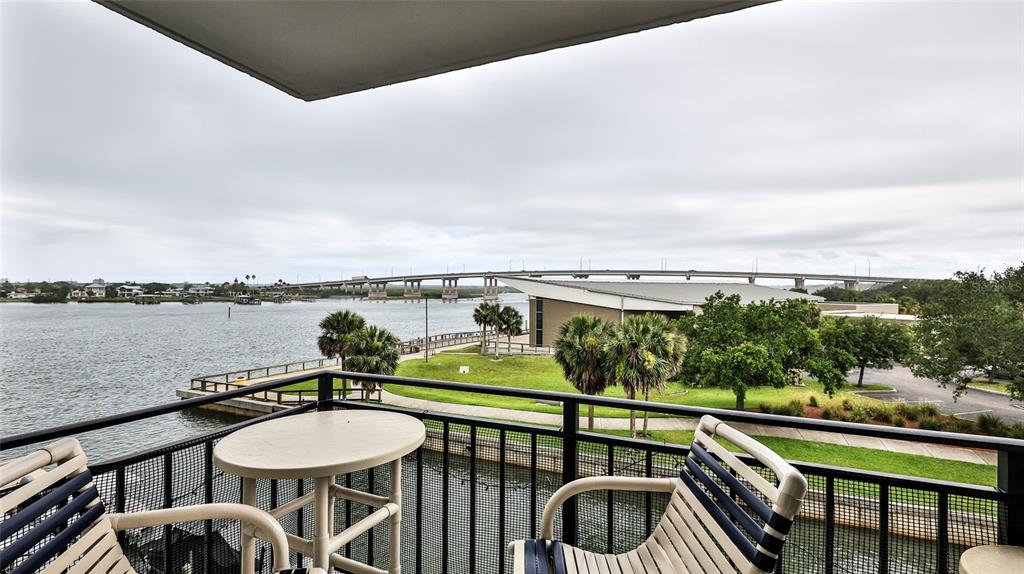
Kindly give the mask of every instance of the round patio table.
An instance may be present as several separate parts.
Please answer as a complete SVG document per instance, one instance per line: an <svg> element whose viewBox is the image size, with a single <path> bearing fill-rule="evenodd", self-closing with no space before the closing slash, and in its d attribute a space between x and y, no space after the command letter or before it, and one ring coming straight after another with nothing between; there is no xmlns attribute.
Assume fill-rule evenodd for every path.
<svg viewBox="0 0 1024 574"><path fill-rule="evenodd" d="M970 548L963 552L960 559L959 566L959 574L1018 574L1024 571L1024 547L1004 545L985 545Z"/></svg>
<svg viewBox="0 0 1024 574"><path fill-rule="evenodd" d="M332 565L349 571L400 574L401 460L403 456L416 450L425 440L425 427L418 419L398 413L363 410L336 410L282 417L247 427L225 437L214 448L213 458L217 468L242 477L242 503L256 506L256 479L315 479L315 490L269 512L278 519L312 503L315 510L313 539L305 539L288 535L289 544L295 550L312 558L313 566L330 571ZM356 562L334 552L385 519L389 521L389 569L385 571ZM390 464L390 491L386 497L351 489L336 484L335 476L375 467L386 463ZM337 497L377 507L375 511L339 533L334 533L334 501ZM243 565L246 556L255 554L254 531L242 530Z"/></svg>

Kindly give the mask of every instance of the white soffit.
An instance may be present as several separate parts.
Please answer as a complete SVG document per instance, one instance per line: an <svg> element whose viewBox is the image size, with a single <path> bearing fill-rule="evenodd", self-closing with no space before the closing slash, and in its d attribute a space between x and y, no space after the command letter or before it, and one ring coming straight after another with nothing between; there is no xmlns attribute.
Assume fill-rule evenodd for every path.
<svg viewBox="0 0 1024 574"><path fill-rule="evenodd" d="M631 297L627 296L593 291L580 287L570 286L549 282L507 277L497 277L500 281L533 297L556 300L599 307L630 311L693 311L694 305L673 302Z"/></svg>
<svg viewBox="0 0 1024 574"><path fill-rule="evenodd" d="M317 100L521 56L734 11L775 0L648 0L455 1L421 0L373 1L285 0L246 1L242 0L95 0L106 7L305 101Z"/></svg>

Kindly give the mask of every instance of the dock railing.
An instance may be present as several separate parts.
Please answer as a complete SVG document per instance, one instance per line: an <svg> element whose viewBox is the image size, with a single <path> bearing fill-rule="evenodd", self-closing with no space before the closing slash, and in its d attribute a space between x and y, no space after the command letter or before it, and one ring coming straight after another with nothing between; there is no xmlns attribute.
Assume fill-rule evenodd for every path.
<svg viewBox="0 0 1024 574"><path fill-rule="evenodd" d="M254 367L195 377L191 379L191 388L196 389L202 388L204 382L212 389L214 383L224 384L283 375L299 372L341 366L338 358L319 357L266 366ZM431 350L478 343L482 340L480 331L463 331L431 335L426 339ZM398 342L399 355L408 355L425 351L427 347L423 337ZM520 334L529 334L528 329ZM523 344L513 343L521 348Z"/></svg>
<svg viewBox="0 0 1024 574"><path fill-rule="evenodd" d="M590 404L606 408L643 410L679 417L715 416L723 420L998 451L998 485L985 486L957 483L956 476L935 480L793 461L810 482L805 505L792 530L777 573L955 573L959 556L968 547L990 543L1023 544L1024 440L820 420L462 383L369 375L325 369L146 409L3 438L0 449L6 451L136 421L311 380L317 381L317 401L197 437L92 465L104 501L115 511L153 509L200 502L239 501L239 479L216 470L211 461L214 443L236 429L269 418L337 408L376 409L403 412L422 419L429 430L424 446L404 460L403 569L410 573L507 574L511 565L504 549L509 540L536 535L541 510L549 495L563 483L588 475L669 476L677 474L688 447L580 430L580 406ZM338 378L383 385L394 384L562 403L561 428L404 409L388 405L337 400L333 383ZM596 551L614 553L635 547L656 525L665 502L658 494L597 492L576 497L565 504L555 526L560 539ZM225 541L237 538L237 527L206 522L186 531L129 534L129 546L138 565L145 553L151 570L163 572L211 573L226 565L237 552ZM305 493L311 486L308 480L266 480L258 484L258 503L276 507ZM386 529L375 529L342 551L350 557L383 567L387 560ZM387 466L340 477L343 484L382 493L389 482ZM339 525L357 522L368 511L361 504L343 503L335 514ZM312 527L308 512L284 524L287 531L300 535Z"/></svg>

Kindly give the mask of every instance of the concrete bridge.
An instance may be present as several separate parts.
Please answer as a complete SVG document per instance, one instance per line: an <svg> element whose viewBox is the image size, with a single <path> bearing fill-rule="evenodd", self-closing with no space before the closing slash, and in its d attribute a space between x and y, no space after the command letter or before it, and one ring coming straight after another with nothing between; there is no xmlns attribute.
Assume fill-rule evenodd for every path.
<svg viewBox="0 0 1024 574"><path fill-rule="evenodd" d="M848 289L859 290L862 284L886 284L901 281L917 280L921 278L862 275L750 271L742 271L639 269L544 270L494 271L469 271L449 273L400 275L376 277L359 276L348 279L291 284L284 287L288 289L336 289L355 294L365 291L370 299L382 299L387 297L388 284L402 284L404 298L418 298L422 297L421 286L424 281L441 281L443 299L458 299L458 281L464 279L482 279L484 283L483 299L490 300L495 299L499 293L498 280L503 277L557 278L561 277L579 279L606 277L639 280L643 278L681 278L745 279L753 285L758 280L791 280L795 288L805 289L808 281L841 283Z"/></svg>

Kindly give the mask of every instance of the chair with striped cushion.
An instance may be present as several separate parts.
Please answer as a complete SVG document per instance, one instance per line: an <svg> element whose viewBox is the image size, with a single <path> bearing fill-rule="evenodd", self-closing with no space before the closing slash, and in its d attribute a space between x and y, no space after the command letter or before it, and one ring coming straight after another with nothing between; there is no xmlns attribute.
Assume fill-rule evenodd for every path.
<svg viewBox="0 0 1024 574"><path fill-rule="evenodd" d="M556 491L544 509L541 526L541 539L516 541L509 546L514 553L514 574L654 574L671 573L675 574L718 573L766 574L774 570L790 527L800 508L807 486L804 476L778 455L755 440L709 415L700 420L685 466L677 478L594 477L575 480ZM555 513L566 500L580 493L593 490L617 490L670 493L670 500L662 519L651 535L640 547L623 554L600 554L583 550L552 539ZM730 443L754 459L775 476L770 481L715 439Z"/></svg>
<svg viewBox="0 0 1024 574"><path fill-rule="evenodd" d="M77 440L66 438L0 466L0 510L4 519L0 523L0 572L7 574L27 574L38 572L45 574L135 574L118 541L117 531L165 525L175 522L220 519L239 519L247 531L270 542L273 549L274 570L280 572L302 572L290 570L288 545L283 529L268 513L243 504L205 504L126 514L107 513L88 468L86 456ZM255 570L254 560L242 564L242 572L251 573Z"/></svg>

